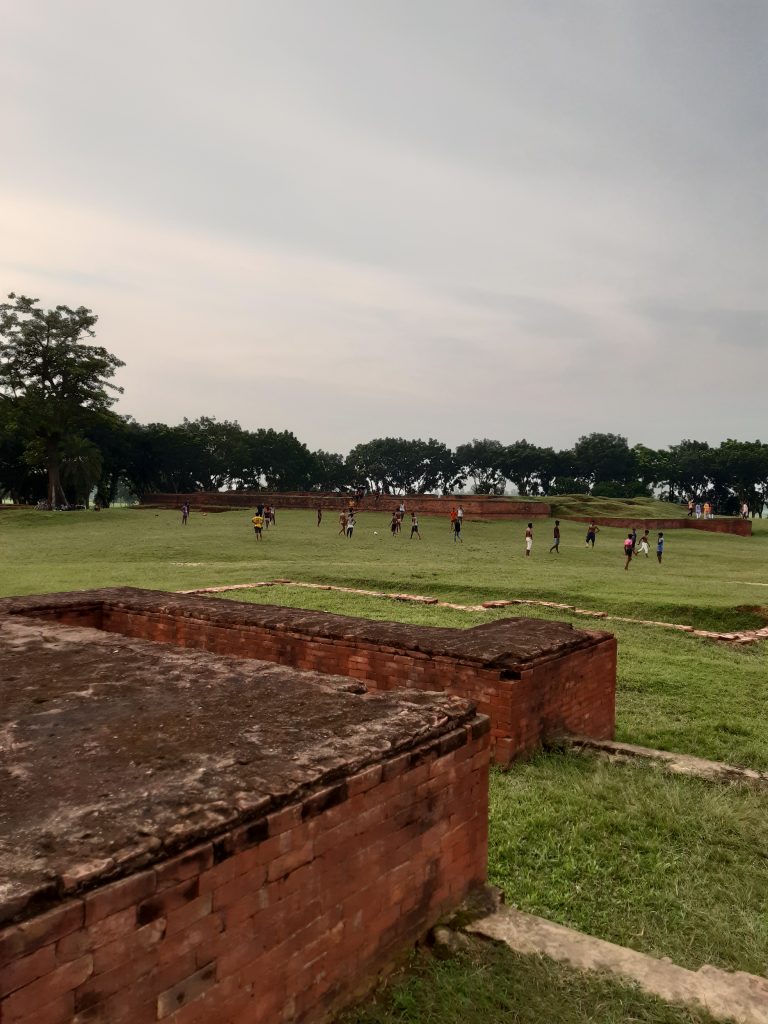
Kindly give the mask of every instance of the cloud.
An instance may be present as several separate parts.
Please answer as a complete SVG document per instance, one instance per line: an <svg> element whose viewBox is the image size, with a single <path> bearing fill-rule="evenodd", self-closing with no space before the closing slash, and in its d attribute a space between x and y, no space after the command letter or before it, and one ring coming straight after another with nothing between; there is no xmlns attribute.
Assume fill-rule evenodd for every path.
<svg viewBox="0 0 768 1024"><path fill-rule="evenodd" d="M491 2L475 10L456 0L376 5L300 1L287 5L229 0L219 10L200 0L115 5L79 0L65 6L44 0L8 10L0 43L0 100L10 150L0 165L0 271L8 289L38 293L46 304L84 302L100 313L100 341L124 359L122 408L145 420L209 414L294 430L311 445L342 450L379 432L438 436L453 444L485 435L563 445L591 429L611 429L652 445L698 432L704 439L759 435L765 370L766 212L763 196L767 149L762 70L768 8L756 0L726 6L714 0Z"/></svg>

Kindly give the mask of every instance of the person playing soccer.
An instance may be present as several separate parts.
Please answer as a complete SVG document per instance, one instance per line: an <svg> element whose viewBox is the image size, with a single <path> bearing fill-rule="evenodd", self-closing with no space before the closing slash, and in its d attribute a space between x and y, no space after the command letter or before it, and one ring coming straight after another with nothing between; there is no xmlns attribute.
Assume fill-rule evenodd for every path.
<svg viewBox="0 0 768 1024"><path fill-rule="evenodd" d="M593 550L595 545L596 534L600 530L592 520L588 527L586 538L586 544L588 547L591 543Z"/></svg>
<svg viewBox="0 0 768 1024"><path fill-rule="evenodd" d="M533 541L533 524L529 521L525 533L525 543L526 549L525 553L526 557L530 557Z"/></svg>
<svg viewBox="0 0 768 1024"><path fill-rule="evenodd" d="M664 547L664 536L662 531L658 535L656 549L657 559L660 565L662 562Z"/></svg>
<svg viewBox="0 0 768 1024"><path fill-rule="evenodd" d="M410 540L414 539L414 534L420 541L421 539L419 529L418 520L416 511L411 511L411 525Z"/></svg>
<svg viewBox="0 0 768 1024"><path fill-rule="evenodd" d="M394 539L399 531L399 515L396 509L392 514L390 525L391 534Z"/></svg>
<svg viewBox="0 0 768 1024"><path fill-rule="evenodd" d="M453 529L454 543L458 541L459 543L463 543L461 536L462 520L457 515L453 520Z"/></svg>
<svg viewBox="0 0 768 1024"><path fill-rule="evenodd" d="M554 544L550 547L549 552L550 553L554 551L559 554L560 536L560 521L556 519L553 534Z"/></svg>
<svg viewBox="0 0 768 1024"><path fill-rule="evenodd" d="M626 559L624 569L628 570L630 564L633 556L633 543L632 534L628 533L627 537L624 542L624 554Z"/></svg>
<svg viewBox="0 0 768 1024"><path fill-rule="evenodd" d="M649 556L650 544L649 533L649 529L646 529L639 542L639 554L644 554L646 558Z"/></svg>
<svg viewBox="0 0 768 1024"><path fill-rule="evenodd" d="M262 531L264 523L264 516L258 513L252 517L252 522L254 529L255 536L258 541L262 541Z"/></svg>

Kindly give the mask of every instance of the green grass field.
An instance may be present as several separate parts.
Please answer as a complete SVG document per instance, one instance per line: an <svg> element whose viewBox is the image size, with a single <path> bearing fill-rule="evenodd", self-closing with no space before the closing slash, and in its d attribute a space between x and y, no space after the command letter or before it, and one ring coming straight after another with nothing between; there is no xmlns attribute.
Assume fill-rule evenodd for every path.
<svg viewBox="0 0 768 1024"><path fill-rule="evenodd" d="M474 941L466 953L445 962L421 952L413 956L406 972L395 975L367 1004L343 1014L337 1024L507 1024L714 1024L714 1019L704 1012L666 1004L635 989L595 975L581 974L544 958L520 956L502 947Z"/></svg>
<svg viewBox="0 0 768 1024"><path fill-rule="evenodd" d="M622 530L601 529L595 550L585 548L582 524L564 523L561 555L548 554L552 522L537 522L532 558L524 558L523 523L466 524L464 545L453 544L447 522L424 518L421 542L388 535L388 517L362 513L352 541L339 537L337 519L329 513L319 529L313 512L278 512L278 525L257 544L246 513L196 514L184 530L176 513L121 509L95 513L0 512L1 593L14 594L125 585L174 590L282 577L376 590L421 593L463 603L513 597L564 601L585 608L718 629L763 625L768 619L768 522L756 522L753 538L668 530L664 564L642 558L623 570ZM581 755L543 754L529 764L492 775L490 874L513 904L592 933L693 967L707 962L758 972L768 970L768 797L752 790L681 779L644 765L618 766ZM737 648L658 627L590 619L554 610L522 606L510 613L568 620L578 628L610 629L619 639L618 737L625 740L768 770L768 642ZM369 1024L404 1022L546 1019L534 999L531 1017L516 985L549 987L563 1021L703 1021L599 980L578 978L546 962L507 958L505 968L486 950L459 964L421 963L386 989L381 998L346 1020ZM222 596L228 599L287 604L383 619L465 627L509 614L508 610L473 613L329 591L278 586ZM483 1010L471 1015L468 1006L473 1001Z"/></svg>

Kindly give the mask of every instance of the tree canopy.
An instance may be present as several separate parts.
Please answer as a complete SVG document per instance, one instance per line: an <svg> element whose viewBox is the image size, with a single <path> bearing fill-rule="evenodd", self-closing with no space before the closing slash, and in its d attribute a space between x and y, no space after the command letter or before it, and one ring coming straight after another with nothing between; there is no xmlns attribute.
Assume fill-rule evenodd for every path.
<svg viewBox="0 0 768 1024"><path fill-rule="evenodd" d="M4 422L21 447L20 459L31 467L43 467L47 475L47 498L52 505L68 503L63 485L62 466L69 463L69 481L82 483L96 472L98 452L89 451L89 458L84 461L86 432L99 418L103 418L122 389L110 381L123 362L103 348L86 342L95 335L94 328L98 318L92 311L82 306L75 309L62 305L45 311L37 306L39 300L10 293L8 302L0 304L0 405Z"/></svg>

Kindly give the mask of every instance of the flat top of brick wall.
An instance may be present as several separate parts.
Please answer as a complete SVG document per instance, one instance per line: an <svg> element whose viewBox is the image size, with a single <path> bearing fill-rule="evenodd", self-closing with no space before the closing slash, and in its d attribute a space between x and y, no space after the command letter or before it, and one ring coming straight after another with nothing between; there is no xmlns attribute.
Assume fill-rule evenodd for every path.
<svg viewBox="0 0 768 1024"><path fill-rule="evenodd" d="M608 633L576 629L568 623L520 617L508 617L466 629L424 626L368 619L266 604L233 601L193 595L178 595L134 588L116 588L90 591L0 599L0 613L34 615L36 610L50 612L89 605L105 605L194 618L226 626L254 626L319 638L340 639L422 653L432 657L451 657L474 663L479 666L515 674L542 660L601 642Z"/></svg>
<svg viewBox="0 0 768 1024"><path fill-rule="evenodd" d="M0 616L0 738L0 858L0 921L24 916L69 893L131 871L244 821L258 821L269 812L365 767L437 737L475 718L472 703L442 694L403 690L392 693L368 693L358 681L252 660L233 659L100 631L13 616Z"/></svg>

